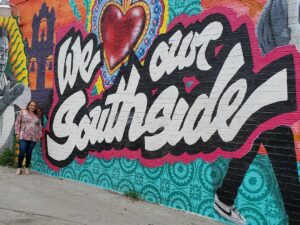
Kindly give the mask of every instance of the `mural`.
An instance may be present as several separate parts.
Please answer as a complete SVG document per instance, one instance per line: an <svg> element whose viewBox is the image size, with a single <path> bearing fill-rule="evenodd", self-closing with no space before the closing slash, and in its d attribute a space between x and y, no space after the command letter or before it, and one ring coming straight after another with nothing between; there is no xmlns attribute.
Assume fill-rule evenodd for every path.
<svg viewBox="0 0 300 225"><path fill-rule="evenodd" d="M32 87L31 85L32 98L37 99L39 106L43 109L44 113L47 113L49 109L48 102L49 94L53 86L51 81L53 80L53 59L54 37L55 13L53 9L50 12L46 4L43 4L38 14L35 14L32 21L32 42L30 47L29 42L26 38L26 51L28 55L29 61L29 68ZM51 83L48 86L47 83Z"/></svg>
<svg viewBox="0 0 300 225"><path fill-rule="evenodd" d="M25 24L22 28L26 41L30 86L34 99L44 103L46 119L43 143L37 144L33 157L33 168L38 172L75 180L123 193L130 190L139 193L145 200L207 216L226 223L279 225L300 223L299 176L300 167L299 66L299 1L273 0L197 0L193 1L169 0L62 1L63 8L53 0L46 3L41 1L19 3L20 13L26 12Z"/></svg>
<svg viewBox="0 0 300 225"><path fill-rule="evenodd" d="M26 57L23 43L19 28L15 19L11 18L2 18L0 20L0 153L6 148L13 149L13 144L14 130L13 130L15 118L15 107L19 109L24 108L32 96L28 87L28 72L26 68Z"/></svg>

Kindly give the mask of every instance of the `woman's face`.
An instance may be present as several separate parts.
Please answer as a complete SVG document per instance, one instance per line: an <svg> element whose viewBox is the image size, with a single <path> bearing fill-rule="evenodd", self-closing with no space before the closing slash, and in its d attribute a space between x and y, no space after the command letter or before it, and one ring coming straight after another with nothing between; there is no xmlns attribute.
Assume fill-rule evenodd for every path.
<svg viewBox="0 0 300 225"><path fill-rule="evenodd" d="M32 101L29 105L29 110L30 112L34 112L36 108L36 104L33 102Z"/></svg>

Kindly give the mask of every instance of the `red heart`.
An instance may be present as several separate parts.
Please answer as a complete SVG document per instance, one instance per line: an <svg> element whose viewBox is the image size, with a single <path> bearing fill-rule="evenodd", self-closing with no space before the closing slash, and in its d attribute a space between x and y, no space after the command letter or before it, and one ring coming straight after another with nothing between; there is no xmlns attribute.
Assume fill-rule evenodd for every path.
<svg viewBox="0 0 300 225"><path fill-rule="evenodd" d="M101 35L105 56L106 61L110 70L114 70L119 65L123 62L128 55L130 50L135 47L145 27L146 20L146 16L144 8L140 6L133 6L124 14L120 8L116 4L111 4L106 7L103 13L101 19Z"/></svg>

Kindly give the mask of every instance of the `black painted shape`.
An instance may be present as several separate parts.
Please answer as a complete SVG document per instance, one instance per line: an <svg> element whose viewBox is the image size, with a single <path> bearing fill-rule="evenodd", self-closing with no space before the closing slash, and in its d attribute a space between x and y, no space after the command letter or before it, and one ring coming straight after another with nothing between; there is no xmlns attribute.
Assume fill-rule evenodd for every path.
<svg viewBox="0 0 300 225"><path fill-rule="evenodd" d="M224 203L228 205L233 205L238 192L238 190L241 185L247 171L258 152L260 145L263 144L267 152L273 168L283 200L285 209L288 216L290 225L300 225L300 186L295 150L293 133L290 127L286 126L280 126L272 130L262 133L256 141L248 154L241 159L233 159L230 161L228 170L221 187L217 191L219 199ZM263 172L269 172L268 170Z"/></svg>
<svg viewBox="0 0 300 225"><path fill-rule="evenodd" d="M29 63L32 58L36 58L37 68L34 69L37 70L36 90L31 91L33 100L36 100L44 111L47 116L48 109L47 105L52 104L47 101L51 88L45 88L45 74L47 63L47 58L53 54L54 44L54 29L56 17L55 16L55 11L53 7L50 11L45 2L42 5L38 15L35 14L32 21L32 44L30 48L27 39L25 42L25 48L28 55ZM43 31L39 42L39 32L41 23L43 20L47 20L47 35Z"/></svg>

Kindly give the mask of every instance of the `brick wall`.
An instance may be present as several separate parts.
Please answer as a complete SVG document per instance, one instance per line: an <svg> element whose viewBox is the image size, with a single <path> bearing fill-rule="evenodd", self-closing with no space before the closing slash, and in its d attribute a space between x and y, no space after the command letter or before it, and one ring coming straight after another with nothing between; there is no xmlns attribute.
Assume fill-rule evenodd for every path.
<svg viewBox="0 0 300 225"><path fill-rule="evenodd" d="M207 216L223 222L229 222L214 209L215 196L228 205L234 204L245 219L247 224L299 224L300 201L299 196L299 88L299 1L271 0L242 1L232 0L214 1L210 0L194 1L173 0L115 1L31 1L17 1L12 1L20 11L20 24L28 65L28 79L32 98L39 102L45 114L45 126L43 142L36 146L31 167L39 172L83 182L123 193L134 191L147 201L153 202Z"/></svg>

